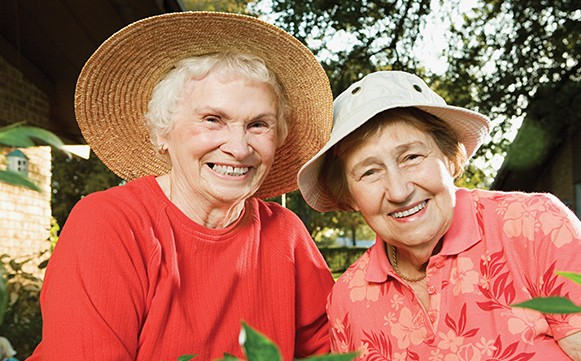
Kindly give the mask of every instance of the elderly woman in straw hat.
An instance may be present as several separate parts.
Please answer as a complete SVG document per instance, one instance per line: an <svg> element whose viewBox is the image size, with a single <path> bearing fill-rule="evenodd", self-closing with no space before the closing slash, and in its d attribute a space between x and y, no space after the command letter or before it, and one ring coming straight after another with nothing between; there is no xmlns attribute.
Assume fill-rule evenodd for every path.
<svg viewBox="0 0 581 361"><path fill-rule="evenodd" d="M360 211L377 236L377 241L336 283L329 297L327 309L331 332L331 344L334 351L361 350L359 360L550 360L581 359L581 317L574 315L547 315L510 305L541 296L566 296L575 301L581 301L581 289L573 282L557 276L554 271L581 272L581 223L556 197L545 194L508 193L456 188L453 179L461 174L466 160L472 156L489 132L489 119L473 111L448 105L419 78L405 72L388 71L373 73L352 85L334 101L334 124L330 140L299 172L299 186L307 202L316 209L324 212L337 209Z"/></svg>
<svg viewBox="0 0 581 361"><path fill-rule="evenodd" d="M48 268L42 292L43 338L30 360L174 360L185 354L197 354L199 360L211 360L228 353L243 358L238 339L242 320L277 343L285 360L329 351L325 301L334 281L322 257L301 221L289 209L261 200L295 190L298 169L327 141L332 119L332 96L326 75L312 54L299 41L276 27L247 16L218 13L175 13L144 19L121 30L106 41L87 62L79 78L75 98L77 120L89 145L108 167L130 182L125 185L87 196L77 204L64 227Z"/></svg>

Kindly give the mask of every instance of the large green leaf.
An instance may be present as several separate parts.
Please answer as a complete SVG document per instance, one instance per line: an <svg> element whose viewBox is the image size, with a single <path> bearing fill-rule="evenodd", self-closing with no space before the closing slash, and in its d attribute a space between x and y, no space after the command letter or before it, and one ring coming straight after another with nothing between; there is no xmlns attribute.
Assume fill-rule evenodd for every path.
<svg viewBox="0 0 581 361"><path fill-rule="evenodd" d="M248 361L278 361L282 360L278 347L264 335L253 329L244 322L242 323L245 340L243 344Z"/></svg>
<svg viewBox="0 0 581 361"><path fill-rule="evenodd" d="M10 171L0 170L0 182L18 186L23 186L36 191L40 192L41 190L31 179L16 172Z"/></svg>
<svg viewBox="0 0 581 361"><path fill-rule="evenodd" d="M562 297L541 297L539 298L535 298L518 304L510 305L513 307L519 307L531 309L539 311L544 313L555 314L562 314L581 313L581 307L577 306L570 300L566 298Z"/></svg>
<svg viewBox="0 0 581 361"><path fill-rule="evenodd" d="M38 127L22 126L19 124L15 124L4 128L0 128L0 145L24 148L36 145L35 140L62 150L64 144L56 135L49 131Z"/></svg>

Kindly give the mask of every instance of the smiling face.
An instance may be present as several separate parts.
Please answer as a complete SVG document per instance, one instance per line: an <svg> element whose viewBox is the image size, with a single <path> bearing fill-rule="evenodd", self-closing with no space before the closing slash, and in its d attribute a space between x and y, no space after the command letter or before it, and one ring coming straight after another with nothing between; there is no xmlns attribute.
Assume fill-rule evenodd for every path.
<svg viewBox="0 0 581 361"><path fill-rule="evenodd" d="M360 211L370 226L384 241L397 247L405 247L409 249L416 247L434 247L449 228L453 218L455 199L455 189L453 181L453 165L443 153L429 134L406 122L397 121L386 124L377 134L370 137L342 157L347 184L351 195L353 208Z"/></svg>
<svg viewBox="0 0 581 361"><path fill-rule="evenodd" d="M281 142L277 135L277 100L271 88L263 83L250 82L240 77L234 76L225 79L212 72L200 80L192 80L187 83L185 94L178 106L171 131L167 137L158 136L158 143L166 144L172 165L171 171L175 185L173 199L180 197L191 203L202 203L212 205L218 203L230 205L242 202L256 192L266 177L273 163L276 149Z"/></svg>

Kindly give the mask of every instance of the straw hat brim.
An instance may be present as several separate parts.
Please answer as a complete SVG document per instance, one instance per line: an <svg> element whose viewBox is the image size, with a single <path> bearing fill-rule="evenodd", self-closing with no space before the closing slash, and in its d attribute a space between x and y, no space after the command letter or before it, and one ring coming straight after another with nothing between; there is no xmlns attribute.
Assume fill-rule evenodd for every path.
<svg viewBox="0 0 581 361"><path fill-rule="evenodd" d="M292 113L287 120L289 134L284 144L277 149L274 163L267 177L255 195L261 198L270 198L297 189L296 175L301 166L313 156L328 141L332 120L332 95L328 79L323 69L310 50L292 36L279 28L253 17L238 14L211 12L181 12L150 17L131 24L113 35L100 46L85 64L78 79L75 96L75 109L77 120L85 140L105 165L122 178L129 181L148 175L163 175L170 171L170 164L153 149L144 116L154 87L177 62L188 57L217 52L241 52L260 56L277 76L288 95Z"/></svg>

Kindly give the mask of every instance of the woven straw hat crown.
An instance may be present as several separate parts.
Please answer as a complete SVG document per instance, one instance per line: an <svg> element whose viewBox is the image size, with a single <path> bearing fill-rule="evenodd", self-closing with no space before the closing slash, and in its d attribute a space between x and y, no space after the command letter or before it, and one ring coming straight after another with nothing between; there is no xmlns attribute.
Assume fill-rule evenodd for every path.
<svg viewBox="0 0 581 361"><path fill-rule="evenodd" d="M463 108L447 105L444 99L428 87L422 79L412 74L399 71L379 71L368 75L352 85L337 97L334 103L333 127L330 139L320 151L300 169L298 176L298 184L305 200L312 208L324 212L338 209L336 203L328 194L319 180L326 153L335 145L352 132L380 112L390 109L404 107L415 107L433 115L446 122L466 149L467 157L470 158L480 146L490 131L490 122L488 118L476 112Z"/></svg>
<svg viewBox="0 0 581 361"><path fill-rule="evenodd" d="M157 156L149 137L149 131L144 117L154 87L177 62L186 58L206 54L224 52L236 52L256 55L263 58L268 68L274 72L288 95L291 113L287 121L289 134L284 144L277 149L274 163L267 177L255 195L261 198L269 198L297 189L296 175L300 167L320 149L328 139L332 118L332 94L326 74L312 53L295 38L281 29L258 19L244 15L213 12L183 12L155 16L132 23L107 39L87 61L78 79L75 96L75 110L78 123L85 139L95 153L113 172L128 181L147 175L163 175L171 169L165 158Z"/></svg>

